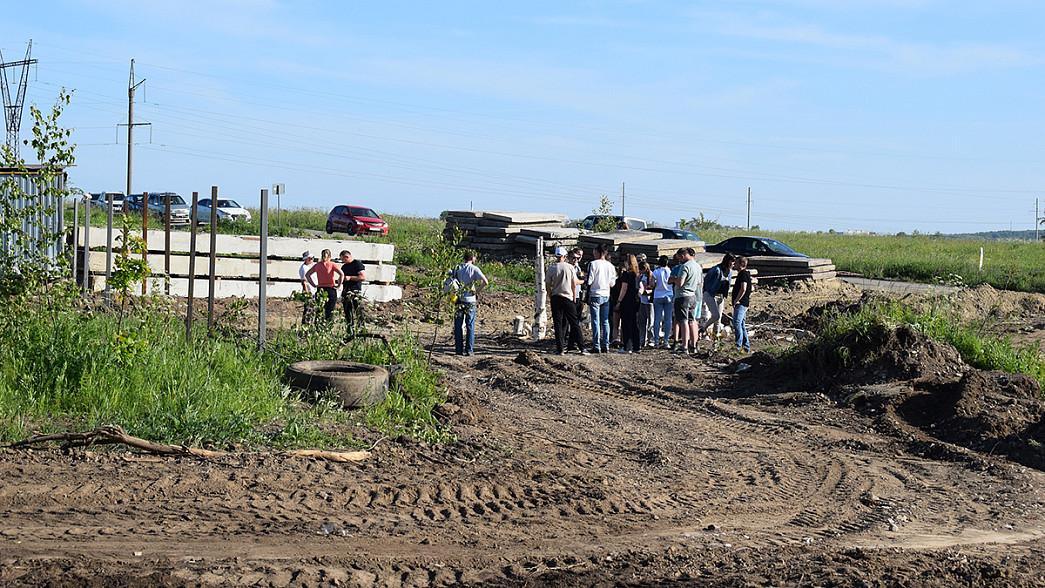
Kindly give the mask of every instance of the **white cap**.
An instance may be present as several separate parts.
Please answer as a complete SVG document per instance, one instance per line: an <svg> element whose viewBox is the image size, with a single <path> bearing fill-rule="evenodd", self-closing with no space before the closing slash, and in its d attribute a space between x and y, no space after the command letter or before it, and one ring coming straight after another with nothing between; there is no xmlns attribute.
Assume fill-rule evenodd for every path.
<svg viewBox="0 0 1045 588"><path fill-rule="evenodd" d="M305 251L303 252L302 257L303 261L305 259L311 258L312 256L310 252L311 251Z"/></svg>
<svg viewBox="0 0 1045 588"><path fill-rule="evenodd" d="M567 250L564 246L560 246L555 249L555 255L559 257L567 255Z"/></svg>

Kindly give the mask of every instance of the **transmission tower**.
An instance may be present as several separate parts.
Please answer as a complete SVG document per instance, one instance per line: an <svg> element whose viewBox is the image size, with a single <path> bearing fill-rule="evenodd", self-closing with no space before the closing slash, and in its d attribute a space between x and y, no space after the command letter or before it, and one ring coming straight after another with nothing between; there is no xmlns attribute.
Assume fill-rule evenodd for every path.
<svg viewBox="0 0 1045 588"><path fill-rule="evenodd" d="M6 143L14 155L17 159L19 151L19 132L22 112L28 79L29 66L38 61L30 58L32 40L30 39L25 57L22 61L4 62L0 51L0 83L2 89L7 136ZM21 67L18 86L14 101L11 97L7 73L7 68L15 68Z"/></svg>

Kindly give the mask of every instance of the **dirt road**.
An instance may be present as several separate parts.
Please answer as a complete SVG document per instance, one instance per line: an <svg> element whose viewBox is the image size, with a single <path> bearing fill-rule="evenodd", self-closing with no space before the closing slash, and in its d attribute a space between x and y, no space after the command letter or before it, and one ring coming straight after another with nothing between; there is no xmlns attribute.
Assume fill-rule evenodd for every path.
<svg viewBox="0 0 1045 588"><path fill-rule="evenodd" d="M576 585L631 586L671 583L698 586L1041 586L1045 584L1045 485L1041 456L1041 402L1026 398L1026 383L982 376L917 335L899 336L914 375L878 362L865 365L868 375L839 374L838 384L800 389L764 354L744 357L706 350L691 359L656 350L634 355L553 355L550 343L536 344L504 334L515 314L528 314L525 298L492 293L481 310L481 335L474 358L447 355L443 338L434 356L451 393L440 409L459 441L436 447L407 438L379 440L368 461L346 465L255 452L208 460L156 457L127 452L4 451L0 457L1 583L6 586L325 586ZM860 297L859 289L840 287L761 292L752 309L755 349L785 346L803 335L810 309ZM956 405L997 429L999 413L1028 440L1019 454L1015 439L977 447L985 437L955 439L958 431L974 433L971 422L953 420ZM1032 339L1045 325L1045 306L1010 296L1022 332ZM974 399L972 380L985 382Z"/></svg>

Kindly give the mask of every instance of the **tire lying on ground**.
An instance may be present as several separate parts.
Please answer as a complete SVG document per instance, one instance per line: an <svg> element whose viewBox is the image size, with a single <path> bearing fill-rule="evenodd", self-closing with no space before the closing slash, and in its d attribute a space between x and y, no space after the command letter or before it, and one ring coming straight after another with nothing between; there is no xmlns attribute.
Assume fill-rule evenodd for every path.
<svg viewBox="0 0 1045 588"><path fill-rule="evenodd" d="M385 398L388 390L389 374L387 370L378 366L346 361L317 361L296 362L287 367L285 377L287 384L293 387L317 393L329 390L336 391L343 408L355 408L381 403Z"/></svg>

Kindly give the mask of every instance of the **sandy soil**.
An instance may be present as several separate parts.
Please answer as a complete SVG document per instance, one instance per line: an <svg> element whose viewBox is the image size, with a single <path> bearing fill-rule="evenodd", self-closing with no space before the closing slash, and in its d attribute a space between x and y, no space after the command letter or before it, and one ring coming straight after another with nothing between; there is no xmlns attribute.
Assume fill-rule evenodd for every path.
<svg viewBox="0 0 1045 588"><path fill-rule="evenodd" d="M0 584L7 586L401 586L635 586L668 583L697 586L1045 586L1045 435L1035 382L966 367L951 349L902 328L883 341L854 342L852 365L813 370L806 359L780 360L760 350L783 348L804 337L824 307L851 304L863 294L859 288L837 284L758 290L750 317L756 354L745 357L707 349L689 359L654 350L637 355L554 355L551 342L536 343L508 335L512 317L531 313L523 297L491 292L483 302L476 356L462 358L447 352L448 329L437 339L433 361L446 375L450 399L438 408L459 441L436 447L406 437L376 441L371 460L345 464L251 452L217 459L165 458L128 451L5 450L0 456ZM946 302L1023 341L1040 341L1045 327L1043 298L980 288L953 296ZM409 304L390 304L381 309L386 322L401 317Z"/></svg>

